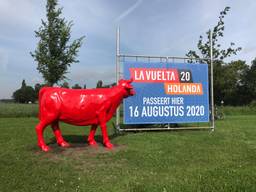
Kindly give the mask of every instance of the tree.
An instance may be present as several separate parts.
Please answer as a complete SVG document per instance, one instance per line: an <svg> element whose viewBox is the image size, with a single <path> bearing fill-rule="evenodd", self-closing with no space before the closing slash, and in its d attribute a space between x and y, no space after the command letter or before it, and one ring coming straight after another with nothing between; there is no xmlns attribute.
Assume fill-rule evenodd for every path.
<svg viewBox="0 0 256 192"><path fill-rule="evenodd" d="M214 91L215 95L214 96L216 103L220 103L220 101L224 98L220 98L220 95L224 95L222 87L224 82L225 82L225 74L223 70L224 60L225 59L233 55L236 55L241 49L241 47L235 48L235 43L231 42L229 47L225 49L221 49L221 45L219 42L220 38L224 37L224 28L225 30L224 22L224 18L227 14L230 9L230 7L224 7L226 8L222 11L220 13L219 19L217 24L213 29L206 32L206 40L204 40L203 36L200 36L197 44L198 52L191 50L185 55L191 58L195 58L199 60L199 58L210 58L210 34L212 30L212 32L213 57L214 61L213 63L214 69L213 74L214 72ZM201 62L205 62L206 64L207 62L210 67L210 60L206 59L202 59Z"/></svg>
<svg viewBox="0 0 256 192"><path fill-rule="evenodd" d="M246 104L244 100L244 95L246 95L246 92L242 92L240 91L244 89L244 84L242 81L246 75L247 72L249 68L245 61L237 60L239 61L233 61L228 64L223 65L223 73L226 75L223 77L223 81L221 89L223 90L221 94L224 94L219 96L224 100L225 104L230 105L239 105Z"/></svg>
<svg viewBox="0 0 256 192"><path fill-rule="evenodd" d="M244 94L240 94L242 95L241 99L243 100L244 104L248 104L256 100L256 58L252 61L252 65L246 70L245 74L242 79L241 82L242 87L241 85L240 91Z"/></svg>
<svg viewBox="0 0 256 192"><path fill-rule="evenodd" d="M27 86L25 80L23 78L22 83L22 84L21 88L25 88Z"/></svg>
<svg viewBox="0 0 256 192"><path fill-rule="evenodd" d="M71 43L69 43L71 36L71 28L74 22L66 22L65 18L61 18L62 8L55 8L58 4L58 0L47 0L46 10L47 14L47 21L42 21L42 25L37 32L35 30L35 35L39 40L37 47L34 53L30 53L31 55L38 64L37 69L42 75L48 85L51 86L66 78L65 75L68 71L68 67L73 63L80 62L76 59L78 51L82 44L83 37L75 40Z"/></svg>
<svg viewBox="0 0 256 192"><path fill-rule="evenodd" d="M103 86L103 81L101 80L100 79L97 83L96 88L102 88Z"/></svg>
<svg viewBox="0 0 256 192"><path fill-rule="evenodd" d="M34 88L36 99L38 99L40 89L44 86L46 86L44 84L36 83L34 86Z"/></svg>
<svg viewBox="0 0 256 192"><path fill-rule="evenodd" d="M69 88L69 86L68 82L64 81L66 82L63 82L63 84L59 85L63 88Z"/></svg>
<svg viewBox="0 0 256 192"><path fill-rule="evenodd" d="M76 85L72 86L72 89L82 89L82 87L78 84L74 84Z"/></svg>
<svg viewBox="0 0 256 192"><path fill-rule="evenodd" d="M252 64L249 71L248 71L247 75L246 75L248 79L247 82L249 84L248 88L250 89L252 95L252 99L255 100L256 100L256 57L252 62Z"/></svg>
<svg viewBox="0 0 256 192"><path fill-rule="evenodd" d="M209 30L206 32L207 37L206 41L203 40L203 36L200 35L197 47L200 53L199 55L196 51L194 51L190 50L187 55L188 57L197 58L210 58L210 35L211 31L212 31L212 36L213 54L213 60L223 62L224 59L233 55L236 55L241 49L241 47L235 48L234 49L235 43L231 42L230 47L225 49L221 49L221 45L219 42L220 38L224 36L224 28L225 30L224 22L224 18L230 9L231 8L226 6L224 10L220 12L219 20L217 24L213 29L214 30ZM209 63L209 60L205 60L203 61Z"/></svg>
<svg viewBox="0 0 256 192"><path fill-rule="evenodd" d="M23 79L21 88L17 90L14 92L12 97L14 98L15 102L22 103L27 103L31 102L34 103L36 99L36 95L34 90L33 87L29 86L27 86L25 80L24 81Z"/></svg>

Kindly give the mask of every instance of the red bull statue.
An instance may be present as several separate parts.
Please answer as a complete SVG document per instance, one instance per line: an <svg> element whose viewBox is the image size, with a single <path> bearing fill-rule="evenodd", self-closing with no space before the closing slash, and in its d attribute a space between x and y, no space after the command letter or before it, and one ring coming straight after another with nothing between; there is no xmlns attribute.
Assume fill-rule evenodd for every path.
<svg viewBox="0 0 256 192"><path fill-rule="evenodd" d="M49 146L46 145L43 136L44 129L50 124L57 141L57 144L62 147L69 147L70 145L62 136L59 126L59 121L78 126L86 126L91 125L91 129L88 138L88 144L93 146L98 145L94 139L94 135L99 124L100 125L103 139L103 143L106 148L112 148L113 146L110 141L108 136L106 123L110 120L123 99L135 94L132 84L132 80L123 80L119 80L118 85L111 88L83 89L70 89L55 87L43 87L39 93L39 122L36 127L36 132L38 139L38 145L42 150L46 152L50 150Z"/></svg>

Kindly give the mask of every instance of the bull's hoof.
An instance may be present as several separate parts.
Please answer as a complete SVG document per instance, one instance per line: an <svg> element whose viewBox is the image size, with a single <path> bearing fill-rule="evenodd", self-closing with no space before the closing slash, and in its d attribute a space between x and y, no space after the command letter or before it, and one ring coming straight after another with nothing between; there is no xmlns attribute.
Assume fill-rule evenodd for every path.
<svg viewBox="0 0 256 192"><path fill-rule="evenodd" d="M114 147L113 144L109 143L111 142L107 142L103 144L105 145L104 146L109 149L112 149Z"/></svg>
<svg viewBox="0 0 256 192"><path fill-rule="evenodd" d="M88 141L88 144L93 147L96 147L97 145L96 141L95 140L92 140Z"/></svg>
<svg viewBox="0 0 256 192"><path fill-rule="evenodd" d="M51 150L51 148L46 145L40 145L42 146L38 146L40 147L42 151L47 152Z"/></svg>
<svg viewBox="0 0 256 192"><path fill-rule="evenodd" d="M70 144L65 141L63 141L57 144L61 147L67 148L70 147Z"/></svg>

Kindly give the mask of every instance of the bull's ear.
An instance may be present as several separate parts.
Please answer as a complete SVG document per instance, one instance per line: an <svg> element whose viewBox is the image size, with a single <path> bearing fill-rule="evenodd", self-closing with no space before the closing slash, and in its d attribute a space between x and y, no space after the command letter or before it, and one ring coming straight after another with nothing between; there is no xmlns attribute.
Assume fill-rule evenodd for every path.
<svg viewBox="0 0 256 192"><path fill-rule="evenodd" d="M123 79L120 79L118 82L118 84L122 84L123 83Z"/></svg>

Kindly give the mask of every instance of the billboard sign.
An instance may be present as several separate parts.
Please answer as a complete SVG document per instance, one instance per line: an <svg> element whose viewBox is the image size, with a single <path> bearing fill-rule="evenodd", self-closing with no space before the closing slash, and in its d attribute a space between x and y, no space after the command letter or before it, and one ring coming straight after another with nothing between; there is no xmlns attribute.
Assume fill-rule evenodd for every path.
<svg viewBox="0 0 256 192"><path fill-rule="evenodd" d="M208 69L208 65L201 63L162 63L128 62L124 62L124 78L126 79L133 78L133 85L136 93L135 95L124 100L124 124L152 124L175 123L207 122L209 122L209 102Z"/></svg>

